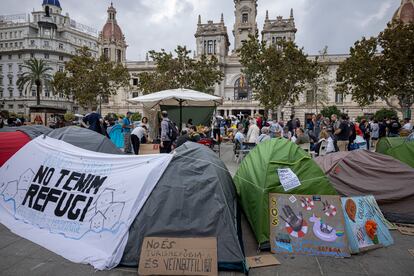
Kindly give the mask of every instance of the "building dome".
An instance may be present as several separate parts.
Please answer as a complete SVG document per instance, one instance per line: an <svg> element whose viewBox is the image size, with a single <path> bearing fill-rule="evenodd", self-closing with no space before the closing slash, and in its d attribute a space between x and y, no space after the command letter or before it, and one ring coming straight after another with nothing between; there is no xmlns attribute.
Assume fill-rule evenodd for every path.
<svg viewBox="0 0 414 276"><path fill-rule="evenodd" d="M61 10L61 6L59 0L43 0L43 2L42 6L47 5L53 5L59 7Z"/></svg>
<svg viewBox="0 0 414 276"><path fill-rule="evenodd" d="M113 5L112 1L111 4L107 11L108 15L108 17L107 21L102 30L101 35L103 40L110 40L121 41L124 39L123 36L121 29L117 23L116 18L116 10L113 6Z"/></svg>
<svg viewBox="0 0 414 276"><path fill-rule="evenodd" d="M409 23L414 23L414 0L402 0L401 4L399 8L394 15L393 20L400 21L406 24Z"/></svg>
<svg viewBox="0 0 414 276"><path fill-rule="evenodd" d="M102 38L105 39L109 40L113 38L113 39L117 40L121 40L123 39L123 35L121 29L117 23L113 21L111 22L107 22L104 26L102 32Z"/></svg>

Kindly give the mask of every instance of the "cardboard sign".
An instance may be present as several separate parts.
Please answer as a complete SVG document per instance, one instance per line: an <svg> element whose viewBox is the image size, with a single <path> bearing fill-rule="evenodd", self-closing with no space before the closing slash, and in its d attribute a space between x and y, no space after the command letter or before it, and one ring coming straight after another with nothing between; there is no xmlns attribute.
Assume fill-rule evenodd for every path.
<svg viewBox="0 0 414 276"><path fill-rule="evenodd" d="M388 246L393 244L393 239L385 222L386 220L383 215L373 196L360 196L344 198L341 199L344 212L346 227L346 231L352 253L356 253L373 249L384 246ZM376 230L371 230L367 233L367 223L374 222L376 225Z"/></svg>
<svg viewBox="0 0 414 276"><path fill-rule="evenodd" d="M158 154L160 153L159 144L140 144L139 153L139 155Z"/></svg>
<svg viewBox="0 0 414 276"><path fill-rule="evenodd" d="M286 169L278 169L277 171L279 178L281 184L286 192L300 186L301 184L296 174L289 168L284 168Z"/></svg>
<svg viewBox="0 0 414 276"><path fill-rule="evenodd" d="M217 243L216 238L171 238L149 237L145 237L142 245L138 271L140 275L218 275L217 260Z"/></svg>
<svg viewBox="0 0 414 276"><path fill-rule="evenodd" d="M269 193L270 231L270 243L272 253L282 253L323 256L342 257L350 257L348 242L345 233L345 228L344 217L339 196L309 195L290 195Z"/></svg>
<svg viewBox="0 0 414 276"><path fill-rule="evenodd" d="M249 268L253 268L271 266L280 265L280 263L276 258L275 256L267 254L268 255L263 255L248 257L246 257L246 260L248 264Z"/></svg>

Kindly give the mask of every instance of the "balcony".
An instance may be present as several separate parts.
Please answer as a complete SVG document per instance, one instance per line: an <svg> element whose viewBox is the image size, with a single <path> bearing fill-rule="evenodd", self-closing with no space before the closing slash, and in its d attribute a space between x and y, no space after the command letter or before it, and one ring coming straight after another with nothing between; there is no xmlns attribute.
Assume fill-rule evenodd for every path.
<svg viewBox="0 0 414 276"><path fill-rule="evenodd" d="M260 105L259 101L253 100L224 100L222 107L247 107L245 108L256 107Z"/></svg>

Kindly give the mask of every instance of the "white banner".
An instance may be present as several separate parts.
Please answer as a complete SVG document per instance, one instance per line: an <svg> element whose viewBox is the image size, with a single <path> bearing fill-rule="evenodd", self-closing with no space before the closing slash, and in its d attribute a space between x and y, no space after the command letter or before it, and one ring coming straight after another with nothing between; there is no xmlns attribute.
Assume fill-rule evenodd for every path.
<svg viewBox="0 0 414 276"><path fill-rule="evenodd" d="M0 222L6 226L13 232L42 246L74 262L91 264L97 269L109 269L117 265L121 258L127 241L129 228L171 160L172 155L157 155L139 156L115 155L92 152L71 145L65 142L47 137L38 137L27 144L0 168Z"/></svg>

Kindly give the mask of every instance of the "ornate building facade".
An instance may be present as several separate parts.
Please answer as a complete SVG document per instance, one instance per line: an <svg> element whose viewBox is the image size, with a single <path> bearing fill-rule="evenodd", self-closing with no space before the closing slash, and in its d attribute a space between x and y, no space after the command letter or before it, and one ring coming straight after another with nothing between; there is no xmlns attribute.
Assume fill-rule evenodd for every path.
<svg viewBox="0 0 414 276"><path fill-rule="evenodd" d="M97 32L93 29L77 22L70 17L68 13L62 15L62 9L59 0L43 0L42 9L34 11L30 14L8 15L0 16L0 108L19 114L28 114L30 106L36 105L36 87L31 87L26 91L20 90L16 84L18 78L23 73L22 66L26 60L34 57L45 60L52 69L49 73L53 75L56 71L64 71L64 62L69 60L76 52L79 47L86 46L90 49L93 56L99 57ZM41 105L63 108L71 112L80 113L84 110L74 102L60 93L54 94L44 85L41 92Z"/></svg>
<svg viewBox="0 0 414 276"><path fill-rule="evenodd" d="M256 20L258 4L256 0L234 0L234 8L235 20L232 33L234 38L232 49L226 25L222 14L218 23L210 20L204 23L199 15L195 35L196 49L195 54L196 58L204 54L217 56L220 66L225 76L222 82L215 86L215 94L224 98L224 104L218 108L222 115L227 115L265 113L265 111L253 97L253 92L241 71L242 67L236 52L247 39L250 34L254 35L259 33ZM379 109L387 106L381 101L375 102L368 106L361 107L351 99L351 95L344 95L335 91L336 83L336 72L339 66L348 56L346 53L342 55L331 55L309 56L309 60L317 58L319 62L327 65L328 70L324 84L315 91L311 88L303 92L298 102L293 105L288 104L282 108L282 119L287 119L291 114L295 114L302 121L319 112L324 106L335 105L343 112L348 113L351 118L355 118L360 115L368 115L373 114ZM120 94L111 98L105 107L104 112L124 113L129 110L142 112L139 106L130 104L127 99L141 94L137 89L138 79L134 75L139 72L150 71L155 68L155 64L147 59L144 61L133 61L125 63L131 75L131 91L122 90ZM260 38L269 45L275 44L279 39L295 41L296 29L293 9L288 17L277 16L273 20L267 11ZM394 19L398 19L408 23L414 20L414 0L402 0L401 5L394 15ZM315 93L322 93L325 95L315 95Z"/></svg>

